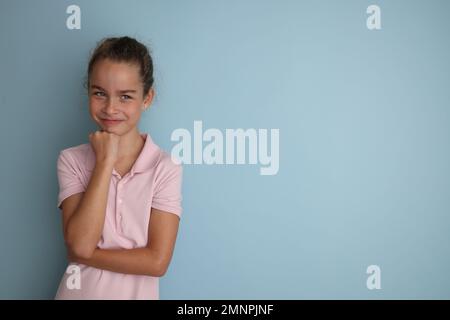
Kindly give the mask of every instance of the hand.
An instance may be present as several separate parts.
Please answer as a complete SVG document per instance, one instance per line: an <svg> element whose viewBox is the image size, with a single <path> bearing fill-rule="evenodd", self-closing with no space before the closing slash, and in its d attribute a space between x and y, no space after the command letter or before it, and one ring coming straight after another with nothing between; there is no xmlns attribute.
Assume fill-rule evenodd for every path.
<svg viewBox="0 0 450 320"><path fill-rule="evenodd" d="M97 131L89 134L89 140L94 150L96 157L96 162L103 162L105 161L115 163L118 157L119 144L120 140L120 136L114 133L110 133L105 131Z"/></svg>

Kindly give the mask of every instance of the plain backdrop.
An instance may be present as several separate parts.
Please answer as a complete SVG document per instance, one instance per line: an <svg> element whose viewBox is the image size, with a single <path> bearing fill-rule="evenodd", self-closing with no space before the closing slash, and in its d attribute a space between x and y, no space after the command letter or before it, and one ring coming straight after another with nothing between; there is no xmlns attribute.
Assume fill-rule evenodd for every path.
<svg viewBox="0 0 450 320"><path fill-rule="evenodd" d="M260 165L184 165L183 213L175 251L169 270L160 282L161 299L381 299L450 298L450 215L450 125L450 36L450 1L363 0L323 1L190 0L186 1L34 1L0 0L0 104L1 109L0 272L0 299L52 299L67 264L63 242L60 211L56 208L58 189L56 162L60 150L88 142L88 134L96 128L88 113L88 101L83 86L90 52L102 37L129 35L151 47L155 65L157 99L140 121L140 131L150 133L157 144L169 152L175 143L169 139L174 129L185 128L192 133L195 120L202 121L204 129L280 129L280 167L277 175L265 176L259 174ZM381 30L368 30L366 7L374 4L381 8ZM67 6L74 4L81 8L81 30L67 29ZM381 290L369 290L366 284L370 264L381 268Z"/></svg>

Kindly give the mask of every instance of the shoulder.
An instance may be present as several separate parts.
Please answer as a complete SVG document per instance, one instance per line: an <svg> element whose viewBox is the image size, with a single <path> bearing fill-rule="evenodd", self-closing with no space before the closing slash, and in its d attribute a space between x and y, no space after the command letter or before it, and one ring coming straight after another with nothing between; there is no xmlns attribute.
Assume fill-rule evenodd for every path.
<svg viewBox="0 0 450 320"><path fill-rule="evenodd" d="M170 168L182 168L182 164L176 158L172 157L169 153L162 149L160 149L160 154L159 161L158 165Z"/></svg>
<svg viewBox="0 0 450 320"><path fill-rule="evenodd" d="M65 161L81 167L84 167L86 164L90 150L90 144L86 143L70 147L60 150L59 156L58 157L58 161Z"/></svg>
<svg viewBox="0 0 450 320"><path fill-rule="evenodd" d="M155 169L156 179L159 180L164 180L171 177L181 177L183 171L183 167L181 163L171 156L169 153L162 149L159 149L159 159L156 165Z"/></svg>

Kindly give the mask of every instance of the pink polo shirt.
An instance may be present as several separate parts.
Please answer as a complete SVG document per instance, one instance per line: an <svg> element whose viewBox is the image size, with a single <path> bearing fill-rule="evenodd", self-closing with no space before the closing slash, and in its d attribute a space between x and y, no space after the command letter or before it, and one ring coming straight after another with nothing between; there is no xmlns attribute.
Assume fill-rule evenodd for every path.
<svg viewBox="0 0 450 320"><path fill-rule="evenodd" d="M113 168L109 189L104 227L102 235L97 246L102 249L128 249L146 246L148 241L148 227L152 207L174 214L181 217L182 209L181 204L182 166L173 162L171 156L154 143L149 134L140 134L145 140L144 147L130 171L123 177ZM66 283L74 283L74 278L77 274L72 271L63 274L55 299L159 299L159 277L140 275L125 274L108 271L77 263L70 263L68 267L72 265L78 266L80 271L80 289ZM65 149L60 152L57 162L57 171L59 184L58 209L64 199L74 194L86 191L95 163L95 153L90 143L87 143Z"/></svg>

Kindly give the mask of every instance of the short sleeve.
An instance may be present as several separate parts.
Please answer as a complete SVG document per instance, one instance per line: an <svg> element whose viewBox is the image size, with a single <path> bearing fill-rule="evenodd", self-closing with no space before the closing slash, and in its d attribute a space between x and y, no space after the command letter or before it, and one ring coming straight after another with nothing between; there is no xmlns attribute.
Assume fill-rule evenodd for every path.
<svg viewBox="0 0 450 320"><path fill-rule="evenodd" d="M176 164L171 167L162 177L157 184L154 191L151 207L164 211L176 214L181 219L182 207L181 205L182 199L181 191L182 187L182 181L183 169L181 164Z"/></svg>
<svg viewBox="0 0 450 320"><path fill-rule="evenodd" d="M57 162L57 173L59 185L59 190L57 208L61 209L60 207L63 201L70 196L77 193L84 192L85 189L75 169L73 158L64 150L60 152Z"/></svg>

